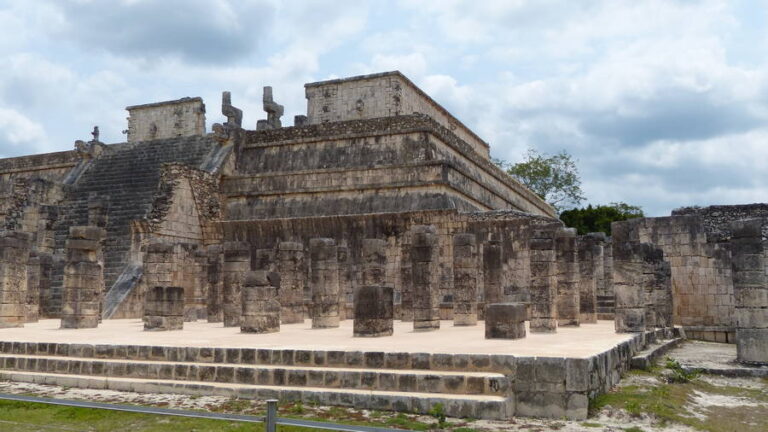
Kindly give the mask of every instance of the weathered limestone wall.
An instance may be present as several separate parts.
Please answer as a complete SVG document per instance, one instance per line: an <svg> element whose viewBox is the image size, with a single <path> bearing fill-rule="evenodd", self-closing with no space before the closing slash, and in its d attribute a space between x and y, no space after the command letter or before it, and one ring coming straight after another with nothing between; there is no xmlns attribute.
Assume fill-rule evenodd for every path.
<svg viewBox="0 0 768 432"><path fill-rule="evenodd" d="M474 152L487 158L489 157L489 145L481 139L430 97L399 72L387 72L376 74L305 84L308 103L307 115L309 124L316 124L349 120L377 118L420 113L428 115L470 144Z"/></svg>
<svg viewBox="0 0 768 432"><path fill-rule="evenodd" d="M674 313L674 323L685 327L687 337L723 342L732 341L734 328L733 311L734 306L733 287L729 246L725 243L709 242L701 218L697 216L673 216L656 218L641 218L612 223L614 250L616 252L617 230L623 236L633 242L652 244L663 250L665 259L670 263Z"/></svg>
<svg viewBox="0 0 768 432"><path fill-rule="evenodd" d="M199 135L205 135L205 106L202 99L198 97L192 98L186 98L176 100L125 107L129 113L128 122L128 142L136 142L184 136Z"/></svg>
<svg viewBox="0 0 768 432"><path fill-rule="evenodd" d="M555 216L552 208L485 158L474 153L463 140L428 117L421 115L403 116L251 132L245 132L245 142L238 153L236 177L223 180L222 191L227 197L226 218L232 219L279 217L288 215L274 212L270 204L288 206L293 217L335 213L358 213L382 211L405 211L419 208L452 208L463 205L469 209L517 209L537 214ZM402 203L403 197L391 198L399 191L403 194L412 189L414 194L441 186L440 194L448 193L455 204L446 204L444 195L425 196ZM347 202L363 192L368 199L373 190L379 194L380 203L358 198L356 206ZM322 198L329 205L321 208L311 202Z"/></svg>

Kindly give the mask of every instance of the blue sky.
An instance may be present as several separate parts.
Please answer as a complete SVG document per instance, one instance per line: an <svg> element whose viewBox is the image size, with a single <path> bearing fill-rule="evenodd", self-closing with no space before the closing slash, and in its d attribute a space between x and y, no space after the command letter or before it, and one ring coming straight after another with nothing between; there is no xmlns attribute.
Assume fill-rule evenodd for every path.
<svg viewBox="0 0 768 432"><path fill-rule="evenodd" d="M272 84L276 100L286 106L285 125L307 108L302 84L323 79L399 69L491 144L493 157L518 161L529 147L551 153L564 149L577 158L588 202L595 204L621 201L642 206L648 215L664 215L681 206L768 202L768 0L703 1L453 0L389 1L158 0L34 1L0 0L0 157L71 149L76 139L88 138L92 126L99 124L104 142L124 141L125 106L190 96L203 96L208 106L208 125L221 120L220 91L231 90L234 104L244 110L244 126L251 128L265 116L261 108L261 87Z"/></svg>

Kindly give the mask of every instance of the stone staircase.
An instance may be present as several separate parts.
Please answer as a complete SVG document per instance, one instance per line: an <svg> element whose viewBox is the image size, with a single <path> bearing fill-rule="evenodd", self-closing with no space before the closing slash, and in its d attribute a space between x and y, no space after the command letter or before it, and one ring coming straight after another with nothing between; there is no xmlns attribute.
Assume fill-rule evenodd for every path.
<svg viewBox="0 0 768 432"><path fill-rule="evenodd" d="M108 220L106 229L107 237L104 246L104 277L106 287L111 287L127 265L131 243L130 221L144 218L149 211L159 182L161 164L172 162L182 163L194 167L204 164L209 155L215 152L217 146L214 140L201 136L193 136L143 142L109 145L72 186L67 199L61 206L64 212L55 227L55 245L57 253L63 253L69 227L88 224L88 196L95 195L105 202ZM54 292L59 292L62 284L62 265L58 265L54 270L52 285Z"/></svg>
<svg viewBox="0 0 768 432"><path fill-rule="evenodd" d="M507 418L514 414L514 403L509 402L511 370L503 372L492 367L487 355L479 362L473 360L470 355L455 355L345 351L319 351L284 349L212 348L145 346L83 345L5 342L0 345L0 379L78 387L144 392L170 392L198 395L220 395L242 398L276 398L282 401L295 401L360 408L425 413L440 402L449 416L493 419Z"/></svg>

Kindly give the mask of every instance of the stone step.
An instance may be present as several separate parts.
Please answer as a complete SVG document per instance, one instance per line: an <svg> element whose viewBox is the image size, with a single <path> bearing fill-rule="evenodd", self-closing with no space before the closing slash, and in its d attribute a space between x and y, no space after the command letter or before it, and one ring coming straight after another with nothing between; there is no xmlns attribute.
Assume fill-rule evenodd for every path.
<svg viewBox="0 0 768 432"><path fill-rule="evenodd" d="M509 388L508 379L502 374L486 372L455 372L422 370L346 368L305 366L256 365L242 364L101 359L76 357L0 354L0 369L34 372L50 372L99 376L235 383L252 385L314 387L452 394L492 395L503 396Z"/></svg>
<svg viewBox="0 0 768 432"><path fill-rule="evenodd" d="M377 391L358 389L338 389L321 387L269 386L228 383L214 383L202 381L186 381L109 377L96 377L87 375L28 372L0 370L0 380L5 380L80 388L103 389L144 393L173 393L197 395L213 395L247 399L277 399L283 402L295 402L352 407L360 409L370 409L427 414L437 403L441 404L446 415L454 417L469 417L479 419L504 419L514 415L514 402L504 397L483 395L459 395L413 392Z"/></svg>
<svg viewBox="0 0 768 432"><path fill-rule="evenodd" d="M656 361L664 355L670 350L684 341L684 337L674 337L676 338L658 340L654 343L650 343L645 349L637 353L631 360L631 368L647 370L656 363Z"/></svg>

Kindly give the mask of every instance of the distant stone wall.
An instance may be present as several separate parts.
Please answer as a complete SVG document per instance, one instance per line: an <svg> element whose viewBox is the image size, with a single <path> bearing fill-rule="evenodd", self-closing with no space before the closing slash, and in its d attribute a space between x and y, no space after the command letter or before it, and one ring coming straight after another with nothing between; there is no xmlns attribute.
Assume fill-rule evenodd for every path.
<svg viewBox="0 0 768 432"><path fill-rule="evenodd" d="M453 132L472 147L473 151L487 159L489 155L489 145L482 140L462 123L398 71L305 84L308 103L308 120L310 124L413 114L420 113L428 115Z"/></svg>
<svg viewBox="0 0 768 432"><path fill-rule="evenodd" d="M185 136L205 134L205 106L201 97L185 98L171 101L131 106L125 108L129 112L128 123L128 142L136 142Z"/></svg>

